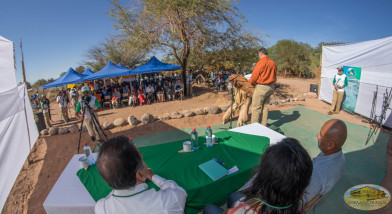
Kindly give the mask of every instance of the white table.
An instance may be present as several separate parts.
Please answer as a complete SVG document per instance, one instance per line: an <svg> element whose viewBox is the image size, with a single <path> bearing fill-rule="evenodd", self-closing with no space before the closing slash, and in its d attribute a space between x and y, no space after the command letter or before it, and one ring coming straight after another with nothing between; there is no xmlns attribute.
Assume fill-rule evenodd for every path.
<svg viewBox="0 0 392 214"><path fill-rule="evenodd" d="M47 214L90 214L88 213L94 214L94 210L95 202L87 191L83 184L80 181L76 174L81 167L78 160L84 154L78 154L73 156L69 163L59 178L46 199L43 205ZM252 124L232 129L231 131L242 133L269 137L271 146L286 137L258 123Z"/></svg>

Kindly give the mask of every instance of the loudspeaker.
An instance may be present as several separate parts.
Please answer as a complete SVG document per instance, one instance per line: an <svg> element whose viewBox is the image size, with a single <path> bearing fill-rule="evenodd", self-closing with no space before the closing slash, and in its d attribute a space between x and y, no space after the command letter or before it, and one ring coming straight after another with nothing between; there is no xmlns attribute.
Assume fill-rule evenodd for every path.
<svg viewBox="0 0 392 214"><path fill-rule="evenodd" d="M46 123L45 125L44 117L42 112L36 112L36 114L38 118L38 122L36 122L37 127L39 132L44 129L46 128Z"/></svg>
<svg viewBox="0 0 392 214"><path fill-rule="evenodd" d="M316 92L314 93L318 94L318 85L316 84L310 84L310 92Z"/></svg>

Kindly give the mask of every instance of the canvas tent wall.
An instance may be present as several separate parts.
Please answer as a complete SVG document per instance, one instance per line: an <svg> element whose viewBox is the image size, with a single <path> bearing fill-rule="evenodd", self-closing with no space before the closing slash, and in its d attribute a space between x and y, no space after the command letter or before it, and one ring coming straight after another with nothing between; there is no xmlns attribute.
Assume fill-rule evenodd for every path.
<svg viewBox="0 0 392 214"><path fill-rule="evenodd" d="M332 82L334 76L337 72L337 67L344 66L357 67L361 69L361 76L359 81L358 96L356 100L355 111L354 112L369 118L371 116L372 108L372 101L375 93L377 90L376 108L375 115L381 115L381 113L383 102L383 95L387 89L390 90L392 86L392 37L388 37L386 38L350 44L328 46L324 46L322 52L322 67L321 76L320 99L325 101L331 103L333 95L333 86ZM384 123L387 127L392 127L392 119L391 110L388 109Z"/></svg>
<svg viewBox="0 0 392 214"><path fill-rule="evenodd" d="M31 149L35 143L38 137L38 133L26 88L26 84L17 85L14 69L13 46L12 42L0 36L0 98L1 102L0 111L0 182L0 210L2 210L5 202L18 175Z"/></svg>

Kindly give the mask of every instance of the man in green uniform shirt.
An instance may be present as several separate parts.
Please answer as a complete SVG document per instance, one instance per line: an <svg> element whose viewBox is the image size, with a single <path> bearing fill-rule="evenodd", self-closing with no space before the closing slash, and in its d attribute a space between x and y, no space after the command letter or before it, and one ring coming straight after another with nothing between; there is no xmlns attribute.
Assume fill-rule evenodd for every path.
<svg viewBox="0 0 392 214"><path fill-rule="evenodd" d="M84 119L87 129L92 141L101 141L100 136L98 132L98 127L94 128L92 115L95 115L95 118L97 118L97 113L96 115L95 111L102 106L96 97L91 95L91 92L89 87L85 85L85 86L82 87L81 91L83 95L82 99L80 99L76 106L75 110L76 112L76 117L82 120L81 113L82 115L84 110Z"/></svg>

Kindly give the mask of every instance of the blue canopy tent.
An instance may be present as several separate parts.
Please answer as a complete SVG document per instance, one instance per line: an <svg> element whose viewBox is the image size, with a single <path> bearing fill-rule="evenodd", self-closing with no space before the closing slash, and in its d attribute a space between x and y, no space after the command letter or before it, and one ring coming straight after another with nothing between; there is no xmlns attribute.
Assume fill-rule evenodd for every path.
<svg viewBox="0 0 392 214"><path fill-rule="evenodd" d="M128 68L127 68L120 63L116 66L123 69L130 69Z"/></svg>
<svg viewBox="0 0 392 214"><path fill-rule="evenodd" d="M148 62L143 65L131 70L130 74L132 75L139 74L153 73L163 71L168 71L177 70L181 69L181 66L177 65L169 64L159 61L154 55Z"/></svg>
<svg viewBox="0 0 392 214"><path fill-rule="evenodd" d="M75 71L71 68L69 68L69 69L66 74L65 74L61 77L50 83L43 85L43 89L62 86L64 85L78 83L82 82L84 76L85 78L86 76L87 75L80 74Z"/></svg>
<svg viewBox="0 0 392 214"><path fill-rule="evenodd" d="M93 74L95 73L88 68L86 68L84 72L81 74L88 76Z"/></svg>
<svg viewBox="0 0 392 214"><path fill-rule="evenodd" d="M125 76L130 75L130 69L122 68L118 67L111 62L109 61L105 66L104 68L103 68L99 71L91 75L84 78L83 77L83 81L88 81L92 80L108 78L121 76Z"/></svg>

